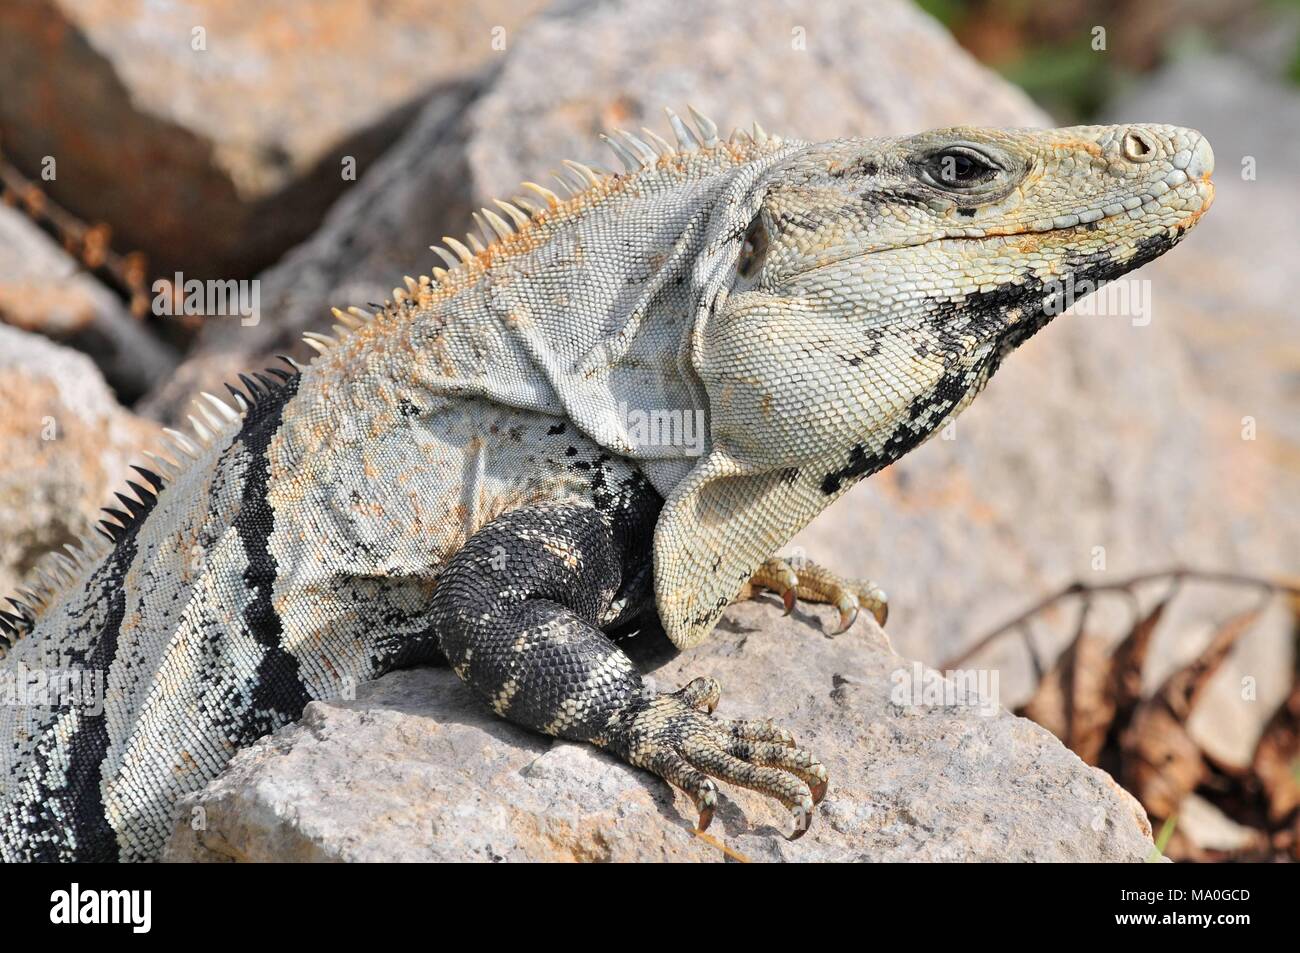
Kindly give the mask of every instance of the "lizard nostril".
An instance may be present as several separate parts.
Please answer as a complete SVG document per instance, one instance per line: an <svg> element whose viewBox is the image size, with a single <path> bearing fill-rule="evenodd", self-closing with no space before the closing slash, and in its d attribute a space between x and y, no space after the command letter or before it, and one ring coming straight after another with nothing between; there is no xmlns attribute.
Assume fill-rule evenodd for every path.
<svg viewBox="0 0 1300 953"><path fill-rule="evenodd" d="M1122 151L1125 158L1135 162L1145 162L1153 157L1156 150L1153 142L1149 134L1138 130L1129 130L1125 135L1122 141Z"/></svg>

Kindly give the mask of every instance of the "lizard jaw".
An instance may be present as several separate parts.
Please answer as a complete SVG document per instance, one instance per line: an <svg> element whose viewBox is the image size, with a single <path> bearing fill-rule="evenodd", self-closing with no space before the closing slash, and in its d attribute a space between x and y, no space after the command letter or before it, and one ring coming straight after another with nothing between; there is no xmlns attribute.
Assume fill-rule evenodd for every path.
<svg viewBox="0 0 1300 953"><path fill-rule="evenodd" d="M903 241L858 249L848 253L822 257L803 268L789 272L783 279L792 281L856 260L941 243L985 242L994 239L1016 240L1015 249L1025 254L1036 252L1047 243L1071 244L1076 235L1117 225L1116 230L1131 230L1145 218L1155 218L1175 202L1185 213L1168 227L1171 232L1177 227L1186 233L1212 205L1215 192L1211 177L1215 166L1214 153L1204 134L1193 130L1176 130L1196 136L1192 144L1161 163L1165 171L1136 184L1125 196L1102 196L1074 211L1028 221L1013 221L1000 225L980 225L981 216L998 217L1024 199L1014 196L1007 200L982 209L975 218L958 221L959 205L938 199L934 210L953 222L927 234L923 232Z"/></svg>

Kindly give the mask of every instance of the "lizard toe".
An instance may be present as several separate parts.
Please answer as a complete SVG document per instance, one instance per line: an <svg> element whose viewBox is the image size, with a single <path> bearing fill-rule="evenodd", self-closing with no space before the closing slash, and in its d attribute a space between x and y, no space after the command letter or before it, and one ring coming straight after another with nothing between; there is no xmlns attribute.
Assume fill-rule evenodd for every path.
<svg viewBox="0 0 1300 953"><path fill-rule="evenodd" d="M810 752L802 748L773 743L738 740L732 742L728 749L730 753L743 760L756 765L780 769L797 777L809 787L814 805L824 798L828 784L828 772L818 759Z"/></svg>
<svg viewBox="0 0 1300 953"><path fill-rule="evenodd" d="M694 767L672 749L661 749L649 758L646 767L685 792L692 800L698 812L697 829L703 831L709 827L717 805L718 793L716 785L705 773Z"/></svg>
<svg viewBox="0 0 1300 953"><path fill-rule="evenodd" d="M730 729L734 738L762 742L770 742L790 747L795 746L795 739L789 731L777 725L770 720L736 720L729 722Z"/></svg>
<svg viewBox="0 0 1300 953"><path fill-rule="evenodd" d="M694 679L675 694L687 705L696 710L711 713L715 710L720 700L721 692L720 684L714 679L709 677L699 677Z"/></svg>
<svg viewBox="0 0 1300 953"><path fill-rule="evenodd" d="M837 635L847 631L855 622L860 609L866 609L882 627L888 618L887 594L871 580L845 578L814 562L800 557L788 559L774 557L765 561L749 580L743 592L747 599L767 590L781 595L786 615L791 613L799 600L833 605L838 611L838 625L830 634Z"/></svg>
<svg viewBox="0 0 1300 953"><path fill-rule="evenodd" d="M775 592L781 597L785 615L789 616L797 605L799 578L793 567L785 559L774 557L765 561L749 580L748 591L752 595L767 590Z"/></svg>
<svg viewBox="0 0 1300 953"><path fill-rule="evenodd" d="M807 826L807 820L815 806L812 792L808 784L796 774L743 759L732 754L719 745L716 738L691 736L684 745L683 754L690 763L707 774L726 782L750 789L780 801L795 817L795 837Z"/></svg>

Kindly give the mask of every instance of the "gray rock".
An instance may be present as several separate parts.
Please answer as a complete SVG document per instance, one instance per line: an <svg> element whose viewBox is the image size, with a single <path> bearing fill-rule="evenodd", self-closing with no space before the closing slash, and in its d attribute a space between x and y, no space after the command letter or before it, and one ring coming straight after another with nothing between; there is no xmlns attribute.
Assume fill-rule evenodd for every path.
<svg viewBox="0 0 1300 953"><path fill-rule="evenodd" d="M333 322L329 308L386 300L403 274L420 274L428 270L429 244L447 232L447 221L468 221L472 209L462 188L467 175L458 134L474 84L468 84L456 94L444 93L427 102L401 140L376 161L370 171L337 201L313 236L259 276L260 322L246 326L238 321L210 321L204 325L198 346L172 376L162 379L141 406L142 412L163 420L183 418L184 409L195 393L222 389L220 384L251 368L266 366L278 352L302 355L301 332L328 328Z"/></svg>
<svg viewBox="0 0 1300 953"><path fill-rule="evenodd" d="M97 511L122 484L139 449L154 445L159 428L121 409L89 358L37 336L0 324L0 443L5 452L0 458L0 520L5 528L0 535L0 595L12 594L41 556L90 532L98 518Z"/></svg>
<svg viewBox="0 0 1300 953"><path fill-rule="evenodd" d="M84 271L62 248L18 210L0 204L0 322L39 333L90 355L113 388L127 399L137 397L173 371L179 359L173 350L153 337L141 323L134 319L115 295Z"/></svg>
<svg viewBox="0 0 1300 953"><path fill-rule="evenodd" d="M565 157L620 167L596 137L614 126L636 132L643 124L666 136L664 106L684 114L687 102L715 120L723 132L758 121L771 132L807 139L907 134L930 128L963 124L1014 126L1046 122L1024 94L983 67L953 42L943 27L906 0L859 0L847 3L809 3L782 0L617 0L607 3L561 2L531 24L524 39L506 60L499 77L473 106L467 152L478 195L511 194L521 179L537 176Z"/></svg>
<svg viewBox="0 0 1300 953"><path fill-rule="evenodd" d="M724 688L719 717L774 717L823 758L831 774L831 789L807 836L794 843L782 837L790 822L778 804L729 786L706 839L692 834L694 812L689 800L660 781L586 745L551 741L499 720L446 669L428 668L394 673L360 687L355 701L312 702L301 719L237 755L224 774L183 802L164 858L171 861L374 860L723 860L729 850L756 861L1040 860L1140 861L1152 852L1149 826L1140 807L1103 772L1086 766L1040 727L998 709L974 705L932 706L890 696L900 678L913 674L912 665L893 653L881 631L865 620L844 636L829 638L819 628L829 612L782 618L774 602L734 606L714 636L688 654L666 658L650 633L633 639L633 649L664 689L705 673L718 677Z"/></svg>
<svg viewBox="0 0 1300 953"><path fill-rule="evenodd" d="M286 8L253 0L126 5L110 0L20 0L0 5L0 120L7 154L33 175L48 156L58 161L58 179L44 184L61 203L84 218L109 222L122 248L145 251L163 275L177 268L203 278L246 276L307 235L345 185L343 159L352 156L361 172L402 130L421 98L455 87L494 59L542 0L329 0Z"/></svg>

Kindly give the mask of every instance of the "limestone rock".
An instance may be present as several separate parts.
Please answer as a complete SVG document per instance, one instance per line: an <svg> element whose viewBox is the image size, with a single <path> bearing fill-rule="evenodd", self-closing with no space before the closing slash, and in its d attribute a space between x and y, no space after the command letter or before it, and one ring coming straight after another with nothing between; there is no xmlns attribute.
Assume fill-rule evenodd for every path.
<svg viewBox="0 0 1300 953"><path fill-rule="evenodd" d="M695 815L689 800L656 779L586 745L558 742L524 731L498 718L445 668L401 671L360 687L355 701L312 702L300 723L284 728L237 755L224 774L181 802L165 859L175 861L342 860L510 860L721 861L732 851L754 861L874 860L1143 860L1152 850L1149 826L1137 803L1101 771L1087 767L1040 726L974 700L949 706L916 703L906 682L922 670L893 653L881 631L865 620L844 636L829 638L819 626L830 621L829 611L781 617L774 602L734 606L710 640L685 655L670 656L650 632L634 637L632 649L666 690L704 673L716 676L724 687L719 717L773 717L821 756L831 773L831 789L807 835L795 843L783 838L790 821L778 804L728 785L707 839L691 833Z"/></svg>
<svg viewBox="0 0 1300 953"><path fill-rule="evenodd" d="M145 251L163 275L178 267L200 277L246 277L308 234L335 196L344 190L346 156L362 171L402 129L420 98L450 90L498 57L517 27L539 6L539 0L363 0L333 0L285 5L246 0L142 4L118 0L13 0L0 6L0 123L6 152L33 176L49 156L57 162L57 179L43 184L59 202L82 217L112 224L120 248Z"/></svg>
<svg viewBox="0 0 1300 953"><path fill-rule="evenodd" d="M295 354L306 361L300 337L303 331L326 329L331 325L330 306L362 305L387 299L404 274L416 275L429 271L430 243L449 231L448 222L468 221L472 209L462 188L467 174L457 132L470 94L437 96L426 103L401 140L379 158L367 174L337 201L314 234L259 277L259 323L244 327L237 321L210 321L205 325L197 348L170 378L162 379L141 408L153 417L174 420L197 392L221 389L221 383L251 368L266 366L277 353Z"/></svg>
<svg viewBox="0 0 1300 953"><path fill-rule="evenodd" d="M561 3L533 22L494 83L474 104L467 150L476 188L489 195L513 191L521 178L535 177L567 157L617 168L620 164L596 137L614 126L636 132L644 125L667 137L664 106L684 114L687 102L715 120L723 132L758 121L770 132L811 140L850 136L904 135L931 128L963 124L1012 126L1043 123L1043 117L1023 93L982 66L956 44L942 26L905 0L862 0L850 3L803 3L793 0L619 0L606 4Z"/></svg>
<svg viewBox="0 0 1300 953"><path fill-rule="evenodd" d="M47 235L16 209L0 204L0 322L39 333L90 355L117 393L127 399L137 397L174 370L178 358L171 349L154 338L142 324L134 319L116 296L88 274Z"/></svg>
<svg viewBox="0 0 1300 953"><path fill-rule="evenodd" d="M120 408L89 358L31 334L0 324L0 443L6 450L0 462L0 516L5 530L0 535L0 596L9 595L41 556L90 532L112 492L124 485L130 462L140 460L139 451L155 446L158 428Z"/></svg>

